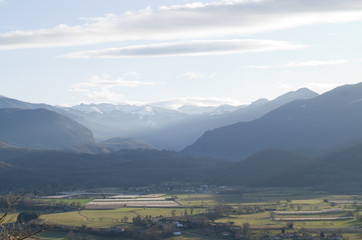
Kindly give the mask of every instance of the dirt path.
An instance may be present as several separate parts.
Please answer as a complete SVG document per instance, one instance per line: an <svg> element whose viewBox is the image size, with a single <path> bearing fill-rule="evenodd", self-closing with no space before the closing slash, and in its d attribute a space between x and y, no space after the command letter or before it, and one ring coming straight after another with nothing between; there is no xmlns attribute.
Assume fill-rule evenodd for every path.
<svg viewBox="0 0 362 240"><path fill-rule="evenodd" d="M86 219L86 221L89 221L89 218L81 213L80 211L77 211L78 215Z"/></svg>

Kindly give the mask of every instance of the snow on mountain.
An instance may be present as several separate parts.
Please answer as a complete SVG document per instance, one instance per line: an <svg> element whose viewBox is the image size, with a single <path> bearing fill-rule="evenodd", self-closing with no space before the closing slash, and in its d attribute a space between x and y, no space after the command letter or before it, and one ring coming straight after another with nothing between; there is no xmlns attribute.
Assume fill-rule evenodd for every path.
<svg viewBox="0 0 362 240"><path fill-rule="evenodd" d="M179 112L191 115L203 114L214 115L218 115L235 111L243 107L244 107L244 105L238 106L225 105L215 106L199 106L189 105L185 105L183 106L178 108L177 111L179 111Z"/></svg>

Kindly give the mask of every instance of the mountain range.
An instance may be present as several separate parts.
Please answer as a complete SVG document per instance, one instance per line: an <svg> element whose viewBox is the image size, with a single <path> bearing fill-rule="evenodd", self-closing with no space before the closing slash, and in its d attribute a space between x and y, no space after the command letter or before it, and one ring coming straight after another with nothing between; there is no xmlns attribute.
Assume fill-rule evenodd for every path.
<svg viewBox="0 0 362 240"><path fill-rule="evenodd" d="M99 145L100 146L110 152L117 152L121 150L129 149L133 150L138 149L147 149L151 150L152 149L156 149L156 148L148 143L138 139L132 138L114 138L104 141L100 142Z"/></svg>
<svg viewBox="0 0 362 240"><path fill-rule="evenodd" d="M261 99L249 105L236 106L224 105L213 107L203 107L186 105L180 106L175 110L168 107L179 103L174 101L168 102L152 103L148 105L141 106L122 104L82 104L71 107L60 107L43 104L34 104L0 96L0 108L40 109L41 108L56 112L78 122L93 132L96 141L100 143L112 138L131 138L146 142L151 146L159 149L180 150L194 142L207 130L228 125L233 123L255 119L280 106L297 99L308 99L317 96L317 94L307 89L299 89L299 90L285 94L271 101L265 99ZM147 145L139 145L140 148Z"/></svg>
<svg viewBox="0 0 362 240"><path fill-rule="evenodd" d="M205 132L195 143L185 148L182 153L193 155L232 159L233 160L241 160L253 154L266 149L277 148L300 153L315 154L320 154L354 144L362 142L362 83L342 86L311 99L297 100L286 104L255 120L247 122L241 122Z"/></svg>
<svg viewBox="0 0 362 240"><path fill-rule="evenodd" d="M351 190L355 191L361 187L362 177L362 144L358 144L316 157L305 156L288 151L277 149L264 150L251 156L243 161L237 162L226 170L219 173L215 180L219 184L227 184L253 186L272 187L317 187L321 189L330 191L347 192Z"/></svg>
<svg viewBox="0 0 362 240"><path fill-rule="evenodd" d="M136 136L160 148L163 148L175 150L180 150L194 142L206 131L240 122L245 122L260 118L260 117L273 110L290 102L300 99L311 99L319 95L318 94L306 88L303 88L296 91L289 92L276 98L276 99L269 101L266 99L260 99L246 106L241 106L233 111L225 111L221 114L204 114L194 115L181 121L177 121L170 125L143 133Z"/></svg>
<svg viewBox="0 0 362 240"><path fill-rule="evenodd" d="M147 186L154 185L158 187L177 186L189 186L189 188L202 184L254 187L307 187L311 189L342 193L348 193L359 191L362 185L362 144L352 146L316 157L305 156L288 151L277 149L270 149L257 153L242 161L235 162L224 160L214 160L207 158L188 157L175 152L154 150L123 150L115 153L103 154L89 154L15 148L0 148L0 154L2 158L0 162L0 192L17 191L31 191L47 193L53 193L61 191L79 189L101 187L120 187Z"/></svg>
<svg viewBox="0 0 362 240"><path fill-rule="evenodd" d="M43 108L37 109L2 108L4 109L0 109L0 140L4 148L7 146L37 149L44 149L63 150L79 152L98 152L102 150L96 145L92 132L77 122L65 116L52 111L47 110Z"/></svg>
<svg viewBox="0 0 362 240"><path fill-rule="evenodd" d="M0 191L26 190L52 192L68 189L119 186L125 187L167 183L233 185L257 187L308 187L340 192L359 190L362 186L362 88L362 83L338 87L319 96L305 88L289 93L271 101L261 100L218 115L206 113L190 115L176 111L147 106L93 105L84 105L72 108L59 108L44 104L36 105L0 96ZM154 146L138 139L117 137L96 143L91 130L74 120L93 114L97 117L110 113L133 117L161 115L165 113L168 117L171 112L176 115L192 117L196 119L204 119L204 125L216 123L210 119L225 119L232 121L230 115L240 122L205 132L195 143L180 152L164 151L156 150ZM191 128L192 121L190 119L190 129L183 128L172 134L197 131Z"/></svg>

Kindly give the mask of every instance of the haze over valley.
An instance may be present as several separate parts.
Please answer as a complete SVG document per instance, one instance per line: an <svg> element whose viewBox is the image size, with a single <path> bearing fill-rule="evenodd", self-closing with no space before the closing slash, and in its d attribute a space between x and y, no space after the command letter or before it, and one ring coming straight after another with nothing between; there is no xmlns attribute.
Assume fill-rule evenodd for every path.
<svg viewBox="0 0 362 240"><path fill-rule="evenodd" d="M122 239L156 240L160 239L187 240L222 239L251 240L357 240L362 239L362 80L362 0L143 0L135 1L99 0L27 0L0 0L0 240L38 239L47 240L107 240Z"/></svg>

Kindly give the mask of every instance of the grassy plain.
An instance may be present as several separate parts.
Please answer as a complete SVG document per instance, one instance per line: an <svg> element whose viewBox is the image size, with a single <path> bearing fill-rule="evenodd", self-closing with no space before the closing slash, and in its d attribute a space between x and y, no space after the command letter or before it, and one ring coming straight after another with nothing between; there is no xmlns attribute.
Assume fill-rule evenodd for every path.
<svg viewBox="0 0 362 240"><path fill-rule="evenodd" d="M3 223L6 224L15 222L17 218L18 214L19 213L11 213L9 214L4 218ZM0 216L1 216L4 214L0 212Z"/></svg>
<svg viewBox="0 0 362 240"><path fill-rule="evenodd" d="M41 219L48 221L48 223L53 224L67 225L74 226L80 226L85 225L88 227L105 228L119 226L118 225L132 222L132 218L138 216L138 215L143 217L147 215L153 217L157 217L161 215L165 217L172 217L172 211L174 210L176 216L183 216L186 210L189 215L192 208L118 208L120 209L108 210L90 210L76 211L61 213L46 214L41 216ZM203 213L208 209L202 208L194 208L192 213Z"/></svg>
<svg viewBox="0 0 362 240"><path fill-rule="evenodd" d="M85 210L59 213L45 214L41 215L41 219L46 219L49 223L63 225L80 227L85 226L91 228L109 228L119 226L131 225L133 217L139 216L143 217L147 215L154 217L160 216L170 217L175 213L177 217L185 215L185 209L187 213L200 214L212 209L219 204L223 204L231 206L235 209L241 209L246 208L255 209L259 208L272 210L245 214L237 213L234 212L229 215L214 220L215 223L230 223L241 226L245 223L249 223L251 228L255 231L261 232L266 231L275 234L280 232L282 228L286 228L290 221L273 221L272 216L277 217L291 217L295 218L308 217L312 218L325 217L333 217L354 216L352 211L356 206L356 201L362 200L362 196L358 195L331 195L321 192L314 192L306 190L286 189L260 189L255 191L225 194L176 194L179 202L184 206L180 208L122 208L111 210ZM335 220L293 221L293 229L287 229L287 231L297 231L304 229L317 233L318 231L325 230L332 232L346 231L352 232L362 226L362 221L355 219L347 220ZM180 236L169 238L171 239L182 240L217 239L220 237L207 235L201 230L186 231ZM335 208L344 209L344 212L324 213L306 215L305 211L318 211L324 209L333 209ZM282 215L272 215L273 209L280 211L304 211L304 214ZM362 239L362 232L342 234L351 240L358 239ZM41 235L47 237L44 239L64 239L65 236L56 238L59 233L49 231L48 235ZM92 199L69 199L69 202L80 202L83 206ZM334 203L333 201L343 201L340 203ZM362 216L362 211L357 212Z"/></svg>

